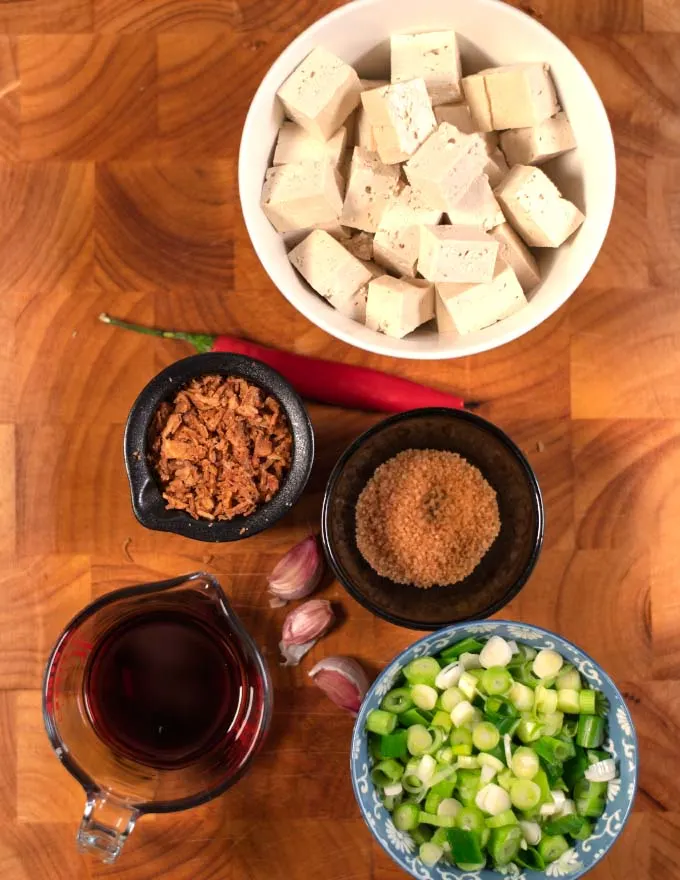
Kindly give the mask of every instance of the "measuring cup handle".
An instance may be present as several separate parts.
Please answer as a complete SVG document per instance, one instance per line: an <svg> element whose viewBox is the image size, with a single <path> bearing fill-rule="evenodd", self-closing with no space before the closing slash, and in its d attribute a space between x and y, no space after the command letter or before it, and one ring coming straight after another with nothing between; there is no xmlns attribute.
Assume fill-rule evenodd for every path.
<svg viewBox="0 0 680 880"><path fill-rule="evenodd" d="M127 838L132 831L139 816L139 810L114 797L99 792L88 795L82 821L76 837L77 846L80 852L93 854L105 864L113 863L119 854Z"/></svg>

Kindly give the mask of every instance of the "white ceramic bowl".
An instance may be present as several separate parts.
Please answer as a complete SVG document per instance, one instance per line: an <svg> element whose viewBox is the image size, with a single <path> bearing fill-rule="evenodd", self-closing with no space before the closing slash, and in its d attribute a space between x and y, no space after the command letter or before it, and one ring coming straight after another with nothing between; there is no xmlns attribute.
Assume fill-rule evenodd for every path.
<svg viewBox="0 0 680 880"><path fill-rule="evenodd" d="M607 232L614 201L616 168L612 134L604 106L590 78L570 50L553 34L526 14L498 0L355 0L318 20L286 48L266 74L254 97L244 126L239 159L239 190L244 219L256 253L275 286L306 317L333 336L365 350L403 358L440 359L458 357L488 350L517 338L541 323L565 302L582 281L595 260ZM284 112L275 96L280 85L315 46L323 46L355 67L362 78L383 78L389 68L389 36L397 32L411 33L449 28L458 33L465 74L490 66L529 61L549 62L560 99L572 125L579 148L543 166L564 194L583 210L587 218L575 235L558 250L543 249L538 252L542 278L527 307L496 325L466 336L440 335L429 324L402 340L384 336L340 315L308 286L290 265L282 238L270 224L260 207L261 189Z"/></svg>

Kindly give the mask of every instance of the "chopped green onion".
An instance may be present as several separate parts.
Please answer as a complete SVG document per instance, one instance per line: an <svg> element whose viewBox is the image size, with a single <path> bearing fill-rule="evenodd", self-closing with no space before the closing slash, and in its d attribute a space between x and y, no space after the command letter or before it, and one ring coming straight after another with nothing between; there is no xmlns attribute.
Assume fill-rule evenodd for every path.
<svg viewBox="0 0 680 880"><path fill-rule="evenodd" d="M395 798L403 793L403 788L400 782L396 781L388 784L384 787L383 791L385 796L388 797Z"/></svg>
<svg viewBox="0 0 680 880"><path fill-rule="evenodd" d="M457 783L456 787L459 799L466 806L474 805L476 796L479 789L481 774L481 770L458 770Z"/></svg>
<svg viewBox="0 0 680 880"><path fill-rule="evenodd" d="M457 705L465 700L465 698L461 691L456 687L452 687L445 690L440 696L439 701L442 709L450 713L455 707Z"/></svg>
<svg viewBox="0 0 680 880"><path fill-rule="evenodd" d="M534 660L532 666L532 670L535 676L539 679L547 679L552 678L558 675L564 663L562 656L553 650L544 649L539 651Z"/></svg>
<svg viewBox="0 0 680 880"><path fill-rule="evenodd" d="M492 783L480 789L475 799L476 806L485 813L492 815L497 815L502 812L511 808L511 799L508 793L503 788L496 784Z"/></svg>
<svg viewBox="0 0 680 880"><path fill-rule="evenodd" d="M386 694L381 703L381 708L386 711L396 714L400 714L413 707L413 701L411 696L410 689L401 687L391 690Z"/></svg>
<svg viewBox="0 0 680 880"><path fill-rule="evenodd" d="M447 735L452 730L452 723L450 715L450 711L448 712L441 710L434 713L431 726L434 728L438 727L444 730Z"/></svg>
<svg viewBox="0 0 680 880"><path fill-rule="evenodd" d="M506 769L498 774L497 779L497 783L505 790L509 792L512 783L515 779L515 777L510 769Z"/></svg>
<svg viewBox="0 0 680 880"><path fill-rule="evenodd" d="M607 783L591 782L585 779L577 781L574 791L574 798L576 806L576 810L579 815L591 818L598 818L604 812L606 804Z"/></svg>
<svg viewBox="0 0 680 880"><path fill-rule="evenodd" d="M477 758L481 767L489 767L493 769L498 773L504 770L505 766L501 760L494 755L486 752L478 754Z"/></svg>
<svg viewBox="0 0 680 880"><path fill-rule="evenodd" d="M457 767L464 769L476 769L480 767L480 764L477 756L468 756L460 755L457 760Z"/></svg>
<svg viewBox="0 0 680 880"><path fill-rule="evenodd" d="M532 710L534 706L535 696L534 692L530 687L515 681L512 686L508 696L509 700L516 709L521 712L527 712Z"/></svg>
<svg viewBox="0 0 680 880"><path fill-rule="evenodd" d="M564 714L558 711L546 714L541 714L538 719L541 725L542 733L548 736L552 736L561 733L564 721Z"/></svg>
<svg viewBox="0 0 680 880"><path fill-rule="evenodd" d="M477 678L471 673L466 671L462 674L458 683L458 688L467 700L471 700L476 696L478 688L477 687Z"/></svg>
<svg viewBox="0 0 680 880"><path fill-rule="evenodd" d="M474 727L472 731L472 737L473 745L480 751L489 751L495 748L498 744L500 740L500 735L496 727L491 722L481 722Z"/></svg>
<svg viewBox="0 0 680 880"><path fill-rule="evenodd" d="M441 727L431 726L428 731L432 738L432 744L425 750L429 754L433 754L442 747L447 738L447 732Z"/></svg>
<svg viewBox="0 0 680 880"><path fill-rule="evenodd" d="M425 714L421 713L415 708L412 708L405 711L398 716L399 724L406 728L416 724L427 726L429 721Z"/></svg>
<svg viewBox="0 0 680 880"><path fill-rule="evenodd" d="M418 806L414 804L405 803L397 807L392 815L392 819L396 828L401 831L409 831L416 828L419 824L418 820L420 812Z"/></svg>
<svg viewBox="0 0 680 880"><path fill-rule="evenodd" d="M548 689L542 685L538 685L535 691L535 705L537 711L548 714L556 712L558 707L558 696L556 691Z"/></svg>
<svg viewBox="0 0 680 880"><path fill-rule="evenodd" d="M436 760L430 755L425 754L421 757L416 774L426 786L429 785L436 770Z"/></svg>
<svg viewBox="0 0 680 880"><path fill-rule="evenodd" d="M583 824L580 830L571 834L572 838L576 840L586 840L593 834L594 828L593 824L591 822L584 820Z"/></svg>
<svg viewBox="0 0 680 880"><path fill-rule="evenodd" d="M573 837L576 834L581 833L583 826L589 824L586 819L576 814L569 814L560 816L549 821L544 825L544 832L549 835L561 835L568 834Z"/></svg>
<svg viewBox="0 0 680 880"><path fill-rule="evenodd" d="M479 834L473 831L467 830L458 827L448 831L447 835L451 850L451 857L455 864L463 870L467 870L468 866L473 865L485 864L485 859L480 844Z"/></svg>
<svg viewBox="0 0 680 880"><path fill-rule="evenodd" d="M579 672L572 666L565 666L557 677L556 684L556 688L558 691L567 690L573 690L579 692L582 688L582 684Z"/></svg>
<svg viewBox="0 0 680 880"><path fill-rule="evenodd" d="M434 687L424 684L416 684L411 689L411 695L414 703L418 709L430 711L435 708L438 698L438 692Z"/></svg>
<svg viewBox="0 0 680 880"><path fill-rule="evenodd" d="M439 794L430 790L427 794L424 804L424 808L425 812L436 814L437 810L443 799Z"/></svg>
<svg viewBox="0 0 680 880"><path fill-rule="evenodd" d="M453 749L449 746L444 746L446 747L441 748L435 753L435 757L438 763L446 765L452 764L454 762L455 756Z"/></svg>
<svg viewBox="0 0 680 880"><path fill-rule="evenodd" d="M410 833L415 843L419 845L433 839L433 830L431 827L424 825L418 825L416 828L411 830Z"/></svg>
<svg viewBox="0 0 680 880"><path fill-rule="evenodd" d="M472 755L472 750L473 748L471 744L463 743L452 746L452 750L455 756L463 757ZM461 728L466 730L469 728Z"/></svg>
<svg viewBox="0 0 680 880"><path fill-rule="evenodd" d="M568 843L562 835L551 836L544 834L538 845L538 852L547 864L555 861L559 858L570 848Z"/></svg>
<svg viewBox="0 0 680 880"><path fill-rule="evenodd" d="M444 853L443 849L430 841L421 844L419 848L419 856L422 862L428 867L433 867L440 860Z"/></svg>
<svg viewBox="0 0 680 880"><path fill-rule="evenodd" d="M432 825L436 827L449 828L453 828L455 825L455 818L452 816L441 816L422 811L419 814L419 822L425 824Z"/></svg>
<svg viewBox="0 0 680 880"><path fill-rule="evenodd" d="M455 817L463 808L459 801L454 798L449 797L441 800L436 810L437 815L450 816Z"/></svg>
<svg viewBox="0 0 680 880"><path fill-rule="evenodd" d="M392 812L398 806L402 799L398 796L386 795L383 800L383 804L388 811Z"/></svg>
<svg viewBox="0 0 680 880"><path fill-rule="evenodd" d="M605 735L605 722L600 716L584 714L579 717L576 739L577 744L585 748L597 748L603 743ZM588 693L588 691L583 691L580 693Z"/></svg>
<svg viewBox="0 0 680 880"><path fill-rule="evenodd" d="M404 667L403 674L406 679L411 685L422 684L433 686L437 676L441 670L439 663L432 657L423 657L412 661Z"/></svg>
<svg viewBox="0 0 680 880"><path fill-rule="evenodd" d="M538 851L532 847L530 847L525 851L520 850L515 859L515 861L520 867L524 867L528 869L541 872L545 870L546 865L545 861Z"/></svg>
<svg viewBox="0 0 680 880"><path fill-rule="evenodd" d="M538 806L541 800L541 790L538 784L528 779L516 779L511 785L509 795L513 806L520 810L525 811L531 810Z"/></svg>
<svg viewBox="0 0 680 880"><path fill-rule="evenodd" d="M523 743L527 744L537 741L541 735L541 725L536 719L530 716L523 716L516 731L518 737Z"/></svg>
<svg viewBox="0 0 680 880"><path fill-rule="evenodd" d="M486 819L486 824L490 829L503 827L507 825L518 825L518 820L515 814L512 810L508 810L501 813L496 816L492 816Z"/></svg>
<svg viewBox="0 0 680 880"><path fill-rule="evenodd" d="M433 785L431 790L440 795L444 799L451 798L455 788L455 779L447 779Z"/></svg>
<svg viewBox="0 0 680 880"><path fill-rule="evenodd" d="M579 692L578 696L579 702L579 710L580 714L591 715L596 715L596 691L594 690L586 689Z"/></svg>
<svg viewBox="0 0 680 880"><path fill-rule="evenodd" d="M479 653L485 645L473 638L467 638L462 641L453 645L441 652L440 656L445 663L448 663L459 658L462 653Z"/></svg>
<svg viewBox="0 0 680 880"><path fill-rule="evenodd" d="M371 775L372 781L378 786L382 787L400 779L404 773L404 769L401 763L393 759L389 759L382 761L373 768Z"/></svg>
<svg viewBox="0 0 680 880"><path fill-rule="evenodd" d="M516 681L534 690L541 681L533 675L531 662L528 661L518 667L514 672L514 677Z"/></svg>
<svg viewBox="0 0 680 880"><path fill-rule="evenodd" d="M541 804L550 804L553 802L552 795L547 775L543 769L540 769L533 780L539 787L541 790Z"/></svg>
<svg viewBox="0 0 680 880"><path fill-rule="evenodd" d="M526 747L520 747L513 753L511 765L512 771L516 777L531 780L536 776L540 768L540 765L537 753L533 749Z"/></svg>
<svg viewBox="0 0 680 880"><path fill-rule="evenodd" d="M586 752L580 747L575 748L576 753L575 757L566 762L563 768L563 777L569 789L573 791L577 782L583 778L586 770L590 764Z"/></svg>
<svg viewBox="0 0 680 880"><path fill-rule="evenodd" d="M520 848L520 844L522 840L522 834L521 830L517 824L503 826L492 831L489 846L489 852L496 866L501 867L510 863L516 856Z"/></svg>
<svg viewBox="0 0 680 880"><path fill-rule="evenodd" d="M423 755L432 746L433 740L431 735L425 727L418 724L410 726L407 732L407 748L410 753L415 756Z"/></svg>
<svg viewBox="0 0 680 880"><path fill-rule="evenodd" d="M533 745L534 750L539 756L544 758L551 763L562 763L574 757L576 753L575 748L571 742L564 741L551 736L541 736Z"/></svg>
<svg viewBox="0 0 680 880"><path fill-rule="evenodd" d="M481 684L486 693L492 695L502 695L508 693L513 685L513 678L505 667L495 666L485 670L481 678Z"/></svg>
<svg viewBox="0 0 680 880"><path fill-rule="evenodd" d="M456 827L462 830L474 832L481 834L485 827L485 818L483 814L477 807L471 806L464 806L456 814Z"/></svg>
<svg viewBox="0 0 680 880"><path fill-rule="evenodd" d="M404 791L412 795L419 795L425 791L425 786L421 779L414 773L405 773L401 780Z"/></svg>
<svg viewBox="0 0 680 880"><path fill-rule="evenodd" d="M568 718L563 721L563 725L561 733L562 737L567 737L573 739L576 735L578 723L578 718Z"/></svg>
<svg viewBox="0 0 680 880"><path fill-rule="evenodd" d="M467 724L475 718L475 709L467 699L457 705L451 712L451 719L454 726L459 727Z"/></svg>
<svg viewBox="0 0 680 880"><path fill-rule="evenodd" d="M574 689L562 689L557 692L557 708L561 711L570 714L581 714L579 692ZM587 691L582 693L588 693Z"/></svg>
<svg viewBox="0 0 680 880"><path fill-rule="evenodd" d="M397 721L396 715L380 709L375 709L368 713L366 721L366 729L374 733L382 735L391 734L395 729Z"/></svg>
<svg viewBox="0 0 680 880"><path fill-rule="evenodd" d="M537 845L540 841L542 834L541 826L537 822L525 820L520 820L519 823L521 829L525 840L529 845L533 846Z"/></svg>
<svg viewBox="0 0 680 880"><path fill-rule="evenodd" d="M472 733L470 729L462 727L453 730L450 735L450 741L453 746L463 744L472 746Z"/></svg>
<svg viewBox="0 0 680 880"><path fill-rule="evenodd" d="M458 662L452 662L445 666L438 674L435 680L435 685L439 690L443 691L449 688L456 686L464 669L462 665Z"/></svg>
<svg viewBox="0 0 680 880"><path fill-rule="evenodd" d="M406 744L407 732L400 729L391 734L385 735L380 738L380 753L383 758L395 758L402 759L406 758L408 754Z"/></svg>

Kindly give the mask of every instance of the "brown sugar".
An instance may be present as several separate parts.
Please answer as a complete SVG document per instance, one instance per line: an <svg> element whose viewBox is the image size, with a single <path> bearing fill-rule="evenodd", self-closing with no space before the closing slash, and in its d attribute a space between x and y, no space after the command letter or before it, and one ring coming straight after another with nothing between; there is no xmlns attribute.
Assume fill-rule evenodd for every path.
<svg viewBox="0 0 680 880"><path fill-rule="evenodd" d="M356 540L362 556L377 573L397 583L410 584L423 588L457 583L470 574L488 551L500 531L500 518L496 494L479 470L458 454L446 451L408 449L379 466L359 497L356 510Z"/></svg>
<svg viewBox="0 0 680 880"><path fill-rule="evenodd" d="M267 394L260 388L240 378L217 375L206 375L193 379L169 401L161 404L155 414L150 433L150 460L162 487L167 508L183 510L196 519L230 520L239 515L248 516L277 493L291 462L292 439L286 418L277 400Z"/></svg>

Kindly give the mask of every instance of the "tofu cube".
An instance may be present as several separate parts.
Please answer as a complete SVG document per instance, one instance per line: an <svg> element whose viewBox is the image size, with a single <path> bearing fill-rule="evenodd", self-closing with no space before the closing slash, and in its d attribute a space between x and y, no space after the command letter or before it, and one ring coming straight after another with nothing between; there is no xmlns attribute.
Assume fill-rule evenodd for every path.
<svg viewBox="0 0 680 880"><path fill-rule="evenodd" d="M418 191L424 201L434 208L445 210L461 198L477 177L482 174L488 159L484 142L479 134L465 135L449 123L442 123L408 162L404 166L405 173L413 188Z"/></svg>
<svg viewBox="0 0 680 880"><path fill-rule="evenodd" d="M468 134L476 133L477 129L473 121L468 105L464 103L458 103L456 104L447 104L434 107L434 113L438 125L444 122L448 123L454 126L463 133Z"/></svg>
<svg viewBox="0 0 680 880"><path fill-rule="evenodd" d="M434 317L434 286L417 284L385 275L368 283L368 294L366 306L366 327L396 338L402 338Z"/></svg>
<svg viewBox="0 0 680 880"><path fill-rule="evenodd" d="M374 237L371 233L365 232L358 232L345 242L346 249L358 259L365 261L371 261L373 258L373 245Z"/></svg>
<svg viewBox="0 0 680 880"><path fill-rule="evenodd" d="M376 233L373 244L374 259L389 271L401 276L415 277L420 245L420 236L419 227L424 224L437 225L441 220L443 211L427 207L411 186L405 186L383 217L382 224Z"/></svg>
<svg viewBox="0 0 680 880"><path fill-rule="evenodd" d="M534 127L509 130L502 133L500 137L501 147L509 165L539 165L576 147L576 143L571 126L564 112L560 112L555 116L545 120Z"/></svg>
<svg viewBox="0 0 680 880"><path fill-rule="evenodd" d="M502 207L507 219L527 244L539 247L558 247L583 223L584 216L574 204L562 198L558 189L541 169L531 166L516 165L495 191L496 196Z"/></svg>
<svg viewBox="0 0 680 880"><path fill-rule="evenodd" d="M353 117L353 145L361 147L372 152L377 152L377 146L369 120L361 101ZM362 92L385 87L390 85L389 81L379 80L372 80L360 79Z"/></svg>
<svg viewBox="0 0 680 880"><path fill-rule="evenodd" d="M327 140L340 128L350 114L359 105L361 89L359 78L353 68L325 49L318 47L311 52L282 85L277 93L289 118L315 137Z"/></svg>
<svg viewBox="0 0 680 880"><path fill-rule="evenodd" d="M392 35L391 40L391 76L393 84L416 79L424 80L433 106L459 100L462 94L461 83L461 66L460 55L455 32L451 31L432 32L413 35Z"/></svg>
<svg viewBox="0 0 680 880"><path fill-rule="evenodd" d="M327 142L312 136L301 127L295 123L287 121L282 126L279 132L273 160L273 166L289 164L300 164L305 162L327 160L335 167L339 166L345 152L347 141L347 127L341 126L338 130Z"/></svg>
<svg viewBox="0 0 680 880"><path fill-rule="evenodd" d="M374 136L378 153L385 164L397 164L409 158L436 128L436 122L425 84L422 79L415 79L408 82L395 84L385 87L362 92L361 100Z"/></svg>
<svg viewBox="0 0 680 880"><path fill-rule="evenodd" d="M277 166L268 170L263 189L261 203L262 209L276 230L281 233L327 225L338 225L343 202L339 176L329 161L321 161Z"/></svg>
<svg viewBox="0 0 680 880"><path fill-rule="evenodd" d="M483 74L475 74L463 78L461 83L465 99L467 103L474 126L474 130L480 132L492 132L494 127Z"/></svg>
<svg viewBox="0 0 680 880"><path fill-rule="evenodd" d="M351 319L360 323L364 324L366 320L366 308L368 292L368 285L363 285L351 298L341 300L335 299L334 303L336 311Z"/></svg>
<svg viewBox="0 0 680 880"><path fill-rule="evenodd" d="M540 275L537 263L534 257L507 221L490 230L490 234L499 244L499 257L512 268L525 294L537 286L540 281Z"/></svg>
<svg viewBox="0 0 680 880"><path fill-rule="evenodd" d="M499 204L494 195L489 179L486 175L481 175L473 183L461 199L447 209L447 213L450 223L454 225L463 225L480 226L487 231L505 222L505 218Z"/></svg>
<svg viewBox="0 0 680 880"><path fill-rule="evenodd" d="M491 238L483 229L467 226L422 226L420 233L420 245L418 265L418 272L431 282L475 283L490 281L493 277L499 246L498 242Z"/></svg>
<svg viewBox="0 0 680 880"><path fill-rule="evenodd" d="M493 278L488 282L476 284L457 284L447 283L437 284L436 310L438 330L446 333L455 332L462 335L483 329L513 314L527 303L520 284L511 268L500 259L496 263Z"/></svg>
<svg viewBox="0 0 680 880"><path fill-rule="evenodd" d="M524 63L487 69L463 80L463 89L474 116L478 116L485 126L484 130L498 130L531 127L556 114L559 110L556 93L548 65L543 63ZM466 89L466 79L472 83Z"/></svg>
<svg viewBox="0 0 680 880"><path fill-rule="evenodd" d="M326 232L321 230L314 230L289 253L289 260L316 292L326 299L335 307L341 310L348 308L356 293L372 279L372 272L359 260L347 251L342 245Z"/></svg>
<svg viewBox="0 0 680 880"><path fill-rule="evenodd" d="M346 194L341 215L341 222L345 225L368 232L375 232L378 228L385 212L397 194L400 173L398 167L384 164L377 155L359 147L355 147L353 152Z"/></svg>
<svg viewBox="0 0 680 880"><path fill-rule="evenodd" d="M509 167L505 157L501 150L497 147L489 150L487 141L487 158L484 167L484 172L488 177L492 187L498 186L509 172Z"/></svg>

